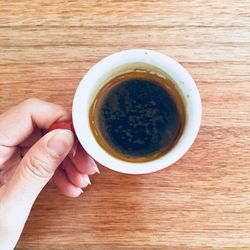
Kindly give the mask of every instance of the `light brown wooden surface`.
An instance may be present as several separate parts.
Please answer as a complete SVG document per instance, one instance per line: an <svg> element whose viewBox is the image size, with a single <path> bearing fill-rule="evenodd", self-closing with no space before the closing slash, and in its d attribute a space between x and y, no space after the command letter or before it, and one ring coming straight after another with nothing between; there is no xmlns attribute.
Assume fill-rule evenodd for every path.
<svg viewBox="0 0 250 250"><path fill-rule="evenodd" d="M101 174L91 177L93 183L79 199L66 199L51 184L45 188L36 202L19 243L17 249L172 249L250 249L250 76L250 1L242 0L208 1L204 0L182 1L90 1L0 1L0 112L5 111L10 106L30 97L36 97L61 104L70 109L74 92L81 78L92 65L105 56L120 50L132 48L148 48L158 50L173 57L185 66L196 80L203 101L203 119L199 136L189 152L177 163L165 170L151 175L131 176L116 173L101 167Z"/></svg>

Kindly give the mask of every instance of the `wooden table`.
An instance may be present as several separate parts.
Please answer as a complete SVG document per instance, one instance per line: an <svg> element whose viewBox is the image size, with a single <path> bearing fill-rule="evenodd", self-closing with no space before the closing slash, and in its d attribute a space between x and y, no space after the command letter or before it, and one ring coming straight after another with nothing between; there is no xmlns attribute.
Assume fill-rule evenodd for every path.
<svg viewBox="0 0 250 250"><path fill-rule="evenodd" d="M250 1L244 0L207 1L203 0L183 1L91 1L8 1L0 0L0 111L4 111L10 106L30 97L36 97L63 105L70 109L74 92L81 78L92 65L105 56L120 50L134 48L148 48L158 50L173 57L186 67L197 82L203 102L203 119L199 136L189 152L177 163L165 170L151 175L131 176L116 173L101 167L101 174L91 177L93 185L87 188L85 193L79 199L68 199L61 195L52 184L47 186L37 200L18 245L17 249L176 249L250 249L250 76Z"/></svg>

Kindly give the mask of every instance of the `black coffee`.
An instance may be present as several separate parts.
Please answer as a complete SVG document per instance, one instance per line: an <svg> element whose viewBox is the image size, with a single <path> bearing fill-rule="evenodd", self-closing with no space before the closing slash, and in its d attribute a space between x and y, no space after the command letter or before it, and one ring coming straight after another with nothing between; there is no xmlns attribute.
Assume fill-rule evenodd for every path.
<svg viewBox="0 0 250 250"><path fill-rule="evenodd" d="M185 118L184 107L181 97L170 80L145 72L130 72L119 76L113 79L100 90L95 99L90 110L90 119L91 127L99 144L107 151L114 156L123 160L135 162L148 161L159 157L173 147L181 136L183 130Z"/></svg>

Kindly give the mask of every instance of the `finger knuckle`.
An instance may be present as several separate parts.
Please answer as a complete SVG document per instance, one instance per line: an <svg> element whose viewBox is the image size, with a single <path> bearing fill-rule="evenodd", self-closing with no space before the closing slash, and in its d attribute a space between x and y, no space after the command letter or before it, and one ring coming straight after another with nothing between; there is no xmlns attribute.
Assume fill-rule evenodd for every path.
<svg viewBox="0 0 250 250"><path fill-rule="evenodd" d="M24 107L25 106L32 106L38 103L39 102L41 101L37 98L30 98L26 100L23 102Z"/></svg>
<svg viewBox="0 0 250 250"><path fill-rule="evenodd" d="M39 178L47 178L52 176L53 175L53 171L49 168L49 162L48 160L41 157L39 157L35 155L31 156L33 157L28 158L27 163L26 161L27 166L26 166L29 171L35 176Z"/></svg>

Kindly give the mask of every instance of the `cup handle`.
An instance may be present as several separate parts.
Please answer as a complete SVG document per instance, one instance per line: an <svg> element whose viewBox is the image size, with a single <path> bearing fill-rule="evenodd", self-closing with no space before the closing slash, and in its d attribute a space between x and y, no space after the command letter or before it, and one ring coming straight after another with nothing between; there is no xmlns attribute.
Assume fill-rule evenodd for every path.
<svg viewBox="0 0 250 250"><path fill-rule="evenodd" d="M69 120L65 121L59 121L52 124L48 129L48 131L51 131L57 129L66 129L71 130L75 135L75 131L73 126L73 122L72 120Z"/></svg>
<svg viewBox="0 0 250 250"><path fill-rule="evenodd" d="M73 124L73 121L71 120L67 120L65 121L59 121L52 124L47 130L50 131L57 129L66 129L70 130L74 133L75 139L74 137L74 142L71 152L73 157L74 157L77 151L77 148L79 144L78 139L77 139Z"/></svg>

